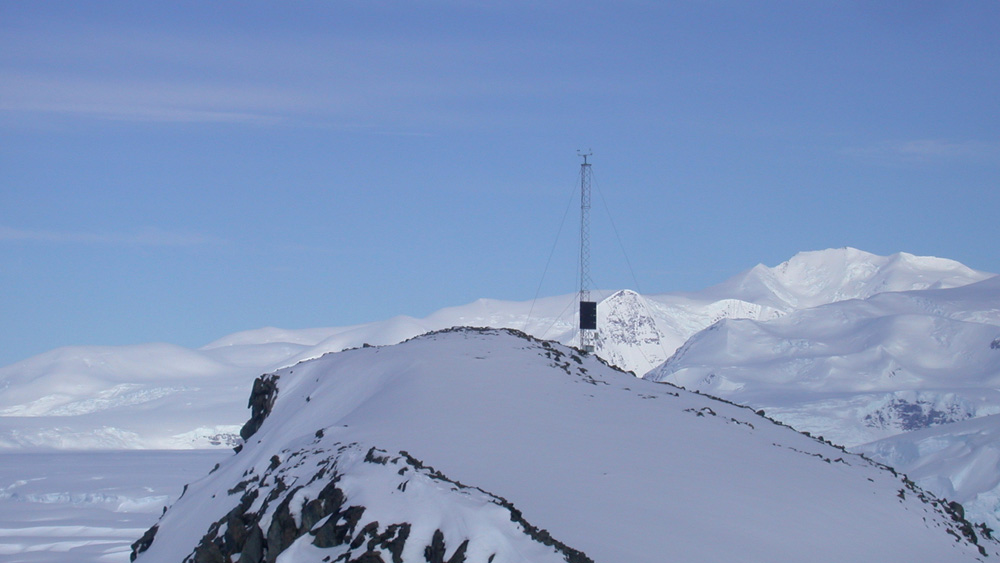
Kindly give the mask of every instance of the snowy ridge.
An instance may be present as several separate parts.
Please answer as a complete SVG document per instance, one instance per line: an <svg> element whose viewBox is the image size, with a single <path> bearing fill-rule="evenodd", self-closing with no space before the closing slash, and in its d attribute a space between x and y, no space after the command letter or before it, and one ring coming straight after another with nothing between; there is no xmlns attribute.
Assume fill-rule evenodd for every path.
<svg viewBox="0 0 1000 563"><path fill-rule="evenodd" d="M843 561L848 560L977 560L997 549L949 506L867 460L802 435L742 408L667 386L633 378L575 350L508 331L457 329L426 335L395 346L365 348L329 355L282 370L259 381L245 448L194 484L136 546L140 561L229 561L245 554L250 560L329 560L470 561L661 561L665 553L679 560ZM674 428L670 433L651 433L649 428Z"/></svg>
<svg viewBox="0 0 1000 563"><path fill-rule="evenodd" d="M736 295L743 300L770 306L783 311L802 309L852 299L863 299L879 293L929 289L944 289L962 286L989 278L993 275L975 271L955 261L933 257L920 257L905 253L899 253L886 257L878 256L850 247L800 253L774 268L758 265L747 272L710 289L705 292L727 295Z"/></svg>

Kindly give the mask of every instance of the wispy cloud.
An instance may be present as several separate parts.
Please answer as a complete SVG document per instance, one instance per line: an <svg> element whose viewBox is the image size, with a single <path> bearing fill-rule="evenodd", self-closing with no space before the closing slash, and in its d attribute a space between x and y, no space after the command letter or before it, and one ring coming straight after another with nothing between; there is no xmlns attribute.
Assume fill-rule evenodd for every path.
<svg viewBox="0 0 1000 563"><path fill-rule="evenodd" d="M293 87L286 87L281 82L262 79L259 68L251 63L261 64L258 50L220 38L184 37L155 32L137 33L130 29L84 26L73 28L57 25L33 30L11 30L0 38L0 47L6 51L0 58L0 111L16 114L47 113L69 116L126 121L236 123L275 123L294 110L312 109L315 105ZM274 60L267 60L268 68L279 68Z"/></svg>
<svg viewBox="0 0 1000 563"><path fill-rule="evenodd" d="M525 45L508 39L476 42L431 36L397 37L384 31L372 36L363 33L330 35L278 35L262 38L217 33L191 37L152 32L140 35L117 29L83 28L52 35L14 32L0 41L0 76L0 111L14 115L54 114L63 116L138 122L225 123L330 127L405 134L415 130L423 133L427 126L509 123L509 116L498 115L526 100L565 95L585 87L563 76L540 71L534 63L539 54L553 51L545 45Z"/></svg>
<svg viewBox="0 0 1000 563"><path fill-rule="evenodd" d="M850 156L891 164L922 164L954 162L976 162L1000 164L1000 142L966 141L955 141L935 139L919 139L914 140L887 142L872 146L847 148L843 152Z"/></svg>
<svg viewBox="0 0 1000 563"><path fill-rule="evenodd" d="M48 76L35 76L27 74L3 72L0 76L0 110L24 112L46 112L81 115L98 118L133 121L180 122L274 123L281 119L274 111L284 105L295 105L295 100L287 101L288 96L281 92L218 85L136 80L97 80L66 75Z"/></svg>
<svg viewBox="0 0 1000 563"><path fill-rule="evenodd" d="M227 245L228 241L214 236L195 233L167 231L155 228L148 228L132 233L106 233L17 229L0 224L0 242L34 242L64 244L107 245L154 247L182 247Z"/></svg>

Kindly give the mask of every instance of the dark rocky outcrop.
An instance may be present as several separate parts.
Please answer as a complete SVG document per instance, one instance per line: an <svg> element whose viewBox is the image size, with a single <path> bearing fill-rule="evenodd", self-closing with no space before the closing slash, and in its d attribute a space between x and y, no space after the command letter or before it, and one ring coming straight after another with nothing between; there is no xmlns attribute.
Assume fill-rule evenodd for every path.
<svg viewBox="0 0 1000 563"><path fill-rule="evenodd" d="M283 552L302 538L318 549L339 548L336 561L346 563L402 563L403 550L413 539L411 522L396 522L385 525L366 517L367 507L352 503L340 485L345 475L341 465L343 455L365 466L378 466L401 481L395 489L405 494L407 482L418 477L437 484L432 487L459 492L462 496L477 495L486 503L503 507L508 513L513 533L525 535L533 541L549 547L569 563L594 563L586 555L556 540L546 531L530 524L513 504L503 498L453 480L405 452L393 455L373 447L362 449L360 445L335 443L332 451L316 446L297 452L284 451L269 460L260 472L252 472L228 491L230 496L240 495L236 505L224 516L211 525L184 563L274 563ZM429 563L465 563L470 538L447 539L445 532L438 528L419 548ZM133 559L152 544L157 530L155 526L133 546ZM316 467L304 475L299 468L305 466Z"/></svg>
<svg viewBox="0 0 1000 563"><path fill-rule="evenodd" d="M943 410L937 409L934 403L925 400L909 401L895 398L886 405L873 413L867 414L864 418L864 425L875 428L899 428L906 432L945 424L973 418L974 414L958 404L946 405Z"/></svg>
<svg viewBox="0 0 1000 563"><path fill-rule="evenodd" d="M240 430L240 436L244 441L250 438L259 429L263 422L270 413L277 395L277 384L278 376L273 374L266 374L257 378L254 382L248 404L251 411L251 417Z"/></svg>
<svg viewBox="0 0 1000 563"><path fill-rule="evenodd" d="M158 529L158 525L154 525L144 533L142 537L131 545L130 561L135 561L138 555L147 550L154 540Z"/></svg>

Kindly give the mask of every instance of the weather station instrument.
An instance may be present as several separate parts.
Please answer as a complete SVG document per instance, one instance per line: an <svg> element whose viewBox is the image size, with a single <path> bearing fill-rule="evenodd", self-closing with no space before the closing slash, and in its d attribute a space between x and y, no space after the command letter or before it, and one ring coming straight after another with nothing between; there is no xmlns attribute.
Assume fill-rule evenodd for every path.
<svg viewBox="0 0 1000 563"><path fill-rule="evenodd" d="M594 352L597 334L597 303L590 298L590 287L592 283L589 270L590 252L589 216L591 205L591 182L592 178L591 165L588 161L588 157L592 156L592 151L585 152L577 151L579 156L583 158L580 171L581 214L580 229L580 254L579 307L579 343L582 350L589 353Z"/></svg>

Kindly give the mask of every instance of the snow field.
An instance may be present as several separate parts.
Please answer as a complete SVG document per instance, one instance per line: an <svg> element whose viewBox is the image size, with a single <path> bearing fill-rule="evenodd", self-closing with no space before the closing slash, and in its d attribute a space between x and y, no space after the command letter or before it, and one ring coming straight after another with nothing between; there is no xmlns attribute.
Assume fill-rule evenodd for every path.
<svg viewBox="0 0 1000 563"><path fill-rule="evenodd" d="M229 454L225 450L197 451L0 453L0 559L7 563L124 563L129 561L130 546L161 515L163 508L178 498L185 483L201 477Z"/></svg>

